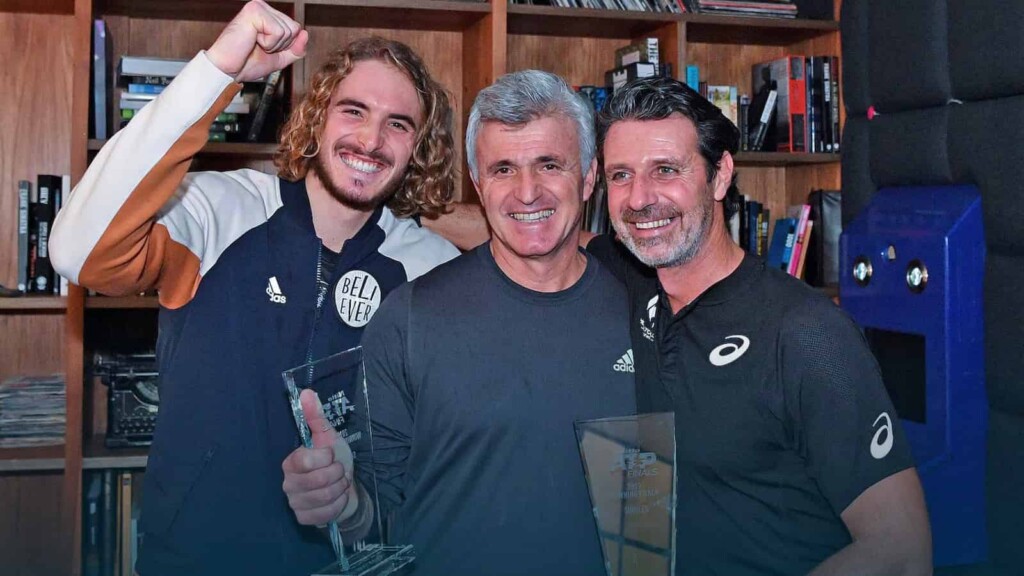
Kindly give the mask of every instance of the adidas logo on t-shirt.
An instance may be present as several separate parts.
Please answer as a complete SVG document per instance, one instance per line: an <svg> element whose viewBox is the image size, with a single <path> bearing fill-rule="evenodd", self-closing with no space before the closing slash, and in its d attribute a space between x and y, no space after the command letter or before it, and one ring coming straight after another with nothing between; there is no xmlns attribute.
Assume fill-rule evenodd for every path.
<svg viewBox="0 0 1024 576"><path fill-rule="evenodd" d="M630 348L621 358L617 360L613 366L613 370L619 372L634 373L633 351Z"/></svg>

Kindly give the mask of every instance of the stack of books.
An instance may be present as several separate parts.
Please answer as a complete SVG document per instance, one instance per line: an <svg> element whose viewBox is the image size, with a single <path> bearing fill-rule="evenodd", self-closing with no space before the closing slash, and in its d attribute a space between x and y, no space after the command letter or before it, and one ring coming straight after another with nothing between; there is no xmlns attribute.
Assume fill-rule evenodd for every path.
<svg viewBox="0 0 1024 576"><path fill-rule="evenodd" d="M188 61L161 58L134 56L121 56L118 68L119 85L124 89L121 93L119 103L121 127L133 118L135 114L158 96L186 65ZM210 129L209 141L247 141L251 131L255 134L252 140L256 140L262 127L263 115L258 126L252 113L260 105L262 97L262 89L247 89L236 95L222 114L216 118ZM274 84L270 88L270 96L271 100L280 76L280 72L275 72L272 79Z"/></svg>
<svg viewBox="0 0 1024 576"><path fill-rule="evenodd" d="M65 385L63 374L49 376L25 376L9 378L0 384L0 447L7 448L63 444L65 431Z"/></svg>
<svg viewBox="0 0 1024 576"><path fill-rule="evenodd" d="M752 17L796 18L798 10L791 0L688 0L693 8L693 12L713 14L721 14Z"/></svg>

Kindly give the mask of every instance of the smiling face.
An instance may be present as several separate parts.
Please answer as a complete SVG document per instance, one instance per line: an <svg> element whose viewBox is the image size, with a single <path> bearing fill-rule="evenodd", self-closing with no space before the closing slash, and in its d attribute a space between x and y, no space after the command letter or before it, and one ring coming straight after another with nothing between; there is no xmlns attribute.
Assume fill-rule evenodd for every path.
<svg viewBox="0 0 1024 576"><path fill-rule="evenodd" d="M723 218L715 203L724 199L732 175L721 169L712 181L708 183L706 162L699 152L696 128L690 120L677 113L661 120L616 122L608 131L604 143L605 176L608 183L609 212L614 228L628 248L645 264L655 267L671 267L690 262L705 244L716 218Z"/></svg>
<svg viewBox="0 0 1024 576"><path fill-rule="evenodd" d="M519 127L493 122L482 122L475 151L479 172L479 181L475 183L492 232L491 248L497 260L523 260L558 262L561 257L576 255L582 204L591 194L596 173L596 161L586 171L586 176L581 172L578 136L573 122L562 115L539 118Z"/></svg>
<svg viewBox="0 0 1024 576"><path fill-rule="evenodd" d="M372 210L389 198L402 180L415 147L417 130L423 122L423 110L416 90L410 79L396 67L380 60L366 60L355 63L349 73L338 85L333 92L320 140L321 145L313 165L315 177L333 197L346 206L360 210Z"/></svg>

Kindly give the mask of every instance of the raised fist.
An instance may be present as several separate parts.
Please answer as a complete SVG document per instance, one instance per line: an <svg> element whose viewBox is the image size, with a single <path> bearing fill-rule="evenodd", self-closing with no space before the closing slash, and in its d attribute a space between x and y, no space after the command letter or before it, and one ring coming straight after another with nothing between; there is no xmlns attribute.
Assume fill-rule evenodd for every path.
<svg viewBox="0 0 1024 576"><path fill-rule="evenodd" d="M207 52L207 56L215 66L239 82L255 80L286 67L304 56L309 35L298 23L261 0L250 0L227 26Z"/></svg>

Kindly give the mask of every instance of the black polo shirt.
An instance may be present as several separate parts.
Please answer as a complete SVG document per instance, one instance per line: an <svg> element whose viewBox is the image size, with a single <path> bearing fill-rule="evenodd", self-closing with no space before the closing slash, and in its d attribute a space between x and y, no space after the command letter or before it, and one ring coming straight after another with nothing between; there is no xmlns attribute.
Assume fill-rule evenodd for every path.
<svg viewBox="0 0 1024 576"><path fill-rule="evenodd" d="M627 284L631 300L631 329L639 412L675 411L676 419L677 467L677 575L804 574L852 541L839 515L864 490L890 475L913 466L907 442L883 384L880 370L857 325L829 299L805 284L748 255L736 270L674 315L654 273L635 260L620 244L605 236L593 239L588 248Z"/></svg>

